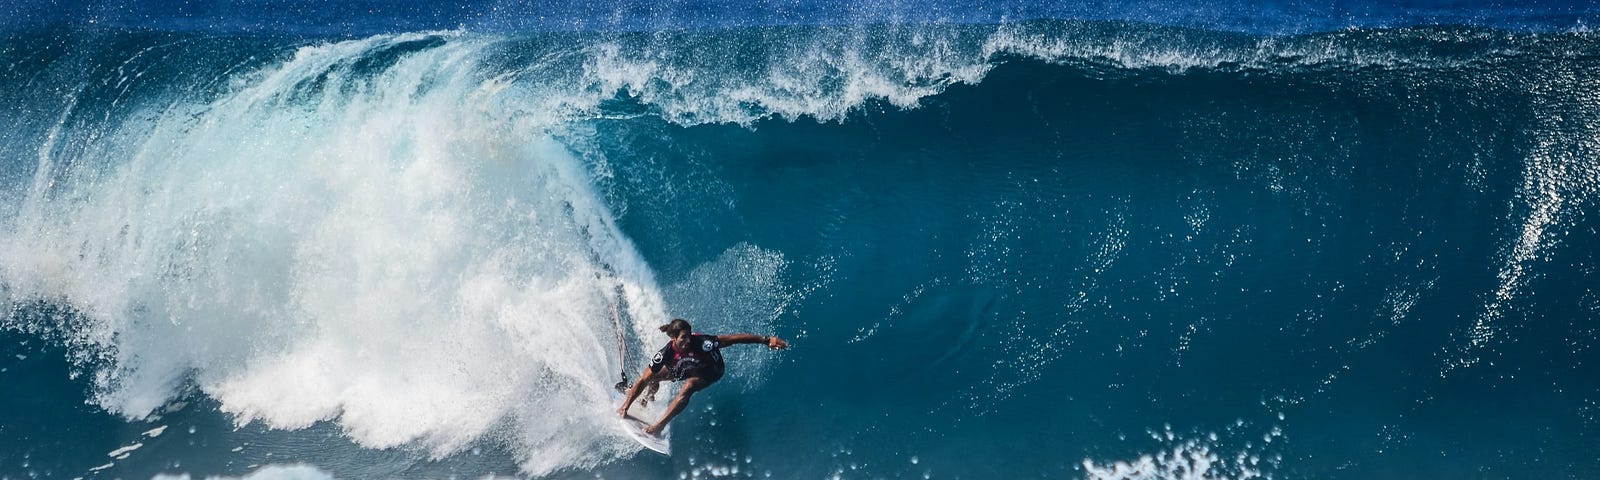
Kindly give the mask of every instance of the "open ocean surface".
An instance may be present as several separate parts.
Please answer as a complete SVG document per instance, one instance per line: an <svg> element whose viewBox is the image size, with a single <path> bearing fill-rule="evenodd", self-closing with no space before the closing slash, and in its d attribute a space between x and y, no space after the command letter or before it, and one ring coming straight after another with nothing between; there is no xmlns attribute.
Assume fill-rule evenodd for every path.
<svg viewBox="0 0 1600 480"><path fill-rule="evenodd" d="M316 478L791 479L1600 479L1600 37L1596 4L1555 2L1112 1L1065 4L1010 2L679 1L675 2L361 1L23 2L0 5L0 398L0 479ZM784 353L747 345L729 349L729 374L674 421L674 456L647 453L617 431L607 394L622 368L634 374L666 339L653 329L675 316L708 333L777 333L793 343Z"/></svg>

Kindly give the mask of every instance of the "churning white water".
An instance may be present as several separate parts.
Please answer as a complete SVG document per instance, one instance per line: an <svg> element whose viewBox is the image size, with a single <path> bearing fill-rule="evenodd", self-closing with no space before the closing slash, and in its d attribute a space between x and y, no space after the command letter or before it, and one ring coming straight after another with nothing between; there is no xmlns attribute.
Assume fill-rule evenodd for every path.
<svg viewBox="0 0 1600 480"><path fill-rule="evenodd" d="M550 122L519 104L516 90L475 63L483 43L446 34L412 34L303 47L291 59L243 78L214 100L175 99L100 134L79 158L59 158L52 141L43 147L33 189L0 239L0 268L12 302L41 300L70 306L80 320L56 325L93 368L97 404L128 417L145 417L191 387L215 399L240 422L298 429L320 421L336 421L351 439L366 447L419 446L439 456L453 453L502 425L528 473L595 463L635 448L611 433L606 397L619 365L612 306L620 306L641 342L666 315L653 275L601 203L579 159L546 132Z"/></svg>

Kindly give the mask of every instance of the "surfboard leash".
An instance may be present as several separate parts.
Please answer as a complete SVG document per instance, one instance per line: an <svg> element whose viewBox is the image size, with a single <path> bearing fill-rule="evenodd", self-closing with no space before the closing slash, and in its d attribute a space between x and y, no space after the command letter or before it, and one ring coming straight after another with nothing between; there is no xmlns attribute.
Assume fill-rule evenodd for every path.
<svg viewBox="0 0 1600 480"><path fill-rule="evenodd" d="M620 320L619 312L617 307L618 299L615 295L611 307L611 314L617 339L618 351L620 381L614 386L618 392L625 392L628 387L628 379L626 373L626 356L625 337Z"/></svg>

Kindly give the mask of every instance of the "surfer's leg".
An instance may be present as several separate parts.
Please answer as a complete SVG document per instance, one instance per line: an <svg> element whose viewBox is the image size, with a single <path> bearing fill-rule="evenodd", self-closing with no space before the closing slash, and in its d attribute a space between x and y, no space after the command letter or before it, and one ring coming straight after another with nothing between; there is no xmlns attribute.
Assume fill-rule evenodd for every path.
<svg viewBox="0 0 1600 480"><path fill-rule="evenodd" d="M697 377L692 377L685 380L678 393L659 422L645 429L645 433L652 435L658 435L673 418L685 408L693 394L711 383Z"/></svg>

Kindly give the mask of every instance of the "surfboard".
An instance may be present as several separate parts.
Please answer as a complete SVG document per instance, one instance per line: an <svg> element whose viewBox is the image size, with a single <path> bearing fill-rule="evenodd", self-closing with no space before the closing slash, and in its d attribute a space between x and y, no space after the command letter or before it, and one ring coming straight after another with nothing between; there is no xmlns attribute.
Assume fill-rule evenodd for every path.
<svg viewBox="0 0 1600 480"><path fill-rule="evenodd" d="M618 419L620 428L632 439L648 450L665 455L670 455L670 437L671 425L664 429L659 436L644 433L644 429L651 423L640 417L630 408L627 416ZM613 406L619 406L623 400L622 394L614 391L611 396Z"/></svg>

